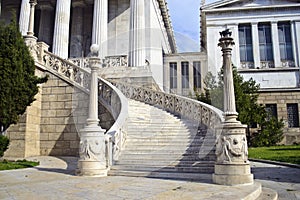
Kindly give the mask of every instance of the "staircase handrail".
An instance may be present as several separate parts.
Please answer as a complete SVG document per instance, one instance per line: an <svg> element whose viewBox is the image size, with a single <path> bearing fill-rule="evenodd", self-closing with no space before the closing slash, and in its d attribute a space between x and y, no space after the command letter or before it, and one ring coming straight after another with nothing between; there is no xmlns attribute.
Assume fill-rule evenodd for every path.
<svg viewBox="0 0 300 200"><path fill-rule="evenodd" d="M128 103L127 99L117 88L107 81L98 76L98 87L99 91L98 94L99 98L98 99L108 110L112 115L115 121L112 127L106 132L107 138L107 153L108 165L111 166L113 160L117 160L124 145L126 138L126 133L127 129L125 125L128 115ZM58 56L48 51L43 51L43 58L42 62L46 69L48 71L55 74L60 77L64 80L68 82L82 90L86 93L89 93L90 73L90 68L82 68L73 63Z"/></svg>
<svg viewBox="0 0 300 200"><path fill-rule="evenodd" d="M173 94L169 94L164 92L159 91L155 91L151 89L132 85L121 82L115 81L109 81L125 94L124 95L128 98L143 102L160 108L180 117L205 125L208 129L214 133L220 128L222 123L224 120L222 111L212 106L202 102L189 98Z"/></svg>

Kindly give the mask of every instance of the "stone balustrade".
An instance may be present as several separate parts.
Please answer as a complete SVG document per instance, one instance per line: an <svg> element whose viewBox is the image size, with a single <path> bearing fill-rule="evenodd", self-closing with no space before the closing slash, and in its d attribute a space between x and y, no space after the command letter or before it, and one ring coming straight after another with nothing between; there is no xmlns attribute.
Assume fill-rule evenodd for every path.
<svg viewBox="0 0 300 200"><path fill-rule="evenodd" d="M105 59L102 60L103 66L104 67L124 67L128 66L128 57L125 55L121 55L117 56L106 56ZM80 58L70 58L67 60L73 63L82 68L88 68L88 57L84 57Z"/></svg>
<svg viewBox="0 0 300 200"><path fill-rule="evenodd" d="M114 86L108 82L100 78L99 77L98 90L98 99L101 103L111 113L115 120L114 124L106 133L107 137L106 142L107 140L106 150L108 166L112 165L113 160L117 160L120 153L125 142L126 134L126 130L125 123L127 118L128 112L128 103L126 97ZM59 76L65 80L89 93L90 73L90 68L82 68L71 62L67 60L61 58L47 51L43 51L38 54L43 54L43 60L37 60L43 64L46 69L47 70ZM43 48L39 48L40 51Z"/></svg>
<svg viewBox="0 0 300 200"><path fill-rule="evenodd" d="M214 107L204 103L188 98L172 94L168 94L163 92L151 90L151 89L135 86L119 82L111 81L118 89L122 91L124 95L128 98L143 102L160 108L165 110L182 118L187 119L206 126L211 133L215 134L217 130L221 127L221 124L224 120L222 114L223 112Z"/></svg>

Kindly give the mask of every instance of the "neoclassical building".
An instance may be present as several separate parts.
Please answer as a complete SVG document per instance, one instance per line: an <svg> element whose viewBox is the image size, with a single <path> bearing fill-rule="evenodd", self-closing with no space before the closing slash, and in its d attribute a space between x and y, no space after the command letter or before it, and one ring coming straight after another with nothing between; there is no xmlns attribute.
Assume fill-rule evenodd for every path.
<svg viewBox="0 0 300 200"><path fill-rule="evenodd" d="M222 0L201 7L201 16L202 26L201 35L202 47L207 53L208 72L209 71L216 75L219 72L222 65L222 59L221 52L217 50L218 44L219 32L225 29L230 29L235 40L235 44L232 54L232 62L237 68L240 74L247 80L253 78L261 87L259 102L263 104L277 117L284 120L286 137L282 143L291 144L300 141L300 128L299 124L300 104L300 81L299 77L300 57L300 2L296 0Z"/></svg>
<svg viewBox="0 0 300 200"><path fill-rule="evenodd" d="M163 55L176 52L176 46L172 28L167 9L165 0L137 1L139 0L43 0L39 0L35 8L34 32L39 41L42 41L49 45L49 51L63 58L74 58L87 57L91 51L89 49L92 43L100 45L100 57L103 58L119 57L124 59L123 65L137 67L148 65L155 81L162 89L163 81ZM23 35L27 35L30 10L29 0L1 0L1 19L9 21L13 12L15 12L19 22L20 30Z"/></svg>

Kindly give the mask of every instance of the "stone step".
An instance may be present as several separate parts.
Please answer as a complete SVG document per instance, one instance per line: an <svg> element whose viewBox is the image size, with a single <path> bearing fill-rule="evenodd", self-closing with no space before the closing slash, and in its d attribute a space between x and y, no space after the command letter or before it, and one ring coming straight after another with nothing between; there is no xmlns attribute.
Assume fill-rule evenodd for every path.
<svg viewBox="0 0 300 200"><path fill-rule="evenodd" d="M119 160L143 160L141 159L148 160L152 160L152 162L161 161L159 160L174 161L178 160L183 161L214 161L216 157L215 154L209 153L204 153L206 154L190 155L173 155L169 156L164 154L150 155L137 154L133 155L125 155L125 154L120 157L123 157Z"/></svg>
<svg viewBox="0 0 300 200"><path fill-rule="evenodd" d="M120 156L118 161L115 162L110 171L110 175L143 176L148 176L181 178L200 179L199 174L204 173L212 173L214 170L214 164L215 156L214 152L215 140L214 136L206 136L207 132L205 128L196 123L189 123L166 112L160 109L152 107L148 105L130 100L129 103L129 118L127 122L127 135L125 147Z"/></svg>
<svg viewBox="0 0 300 200"><path fill-rule="evenodd" d="M122 160L116 161L115 165L116 164L121 165L151 165L156 165L160 166L164 165L171 166L182 166L180 167L187 166L195 166L199 165L208 166L212 166L216 163L212 161L200 161L180 160L158 160L154 163L153 160L149 159L150 160L144 159L146 160L135 159L137 160L132 159L130 160Z"/></svg>
<svg viewBox="0 0 300 200"><path fill-rule="evenodd" d="M195 173L213 173L214 171L214 166L205 166L187 167L181 167L163 166L152 166L134 165L116 165L111 168L113 170L138 171L150 171L169 172L176 172Z"/></svg>
<svg viewBox="0 0 300 200"><path fill-rule="evenodd" d="M204 183L212 183L212 176L211 174L191 173L185 173L175 172L177 173L169 172L159 172L139 171L135 171L117 170L112 170L107 174L110 176L121 176L140 177L159 178L168 179L172 179L190 181L200 181Z"/></svg>

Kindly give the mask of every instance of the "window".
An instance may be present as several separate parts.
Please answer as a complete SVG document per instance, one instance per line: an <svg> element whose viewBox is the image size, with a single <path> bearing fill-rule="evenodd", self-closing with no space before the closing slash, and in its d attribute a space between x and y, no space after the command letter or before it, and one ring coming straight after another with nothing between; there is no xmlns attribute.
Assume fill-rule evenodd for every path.
<svg viewBox="0 0 300 200"><path fill-rule="evenodd" d="M193 76L194 84L194 88L201 88L201 65L200 61L197 61L193 62Z"/></svg>
<svg viewBox="0 0 300 200"><path fill-rule="evenodd" d="M170 88L173 89L177 88L177 63L175 62L171 62L173 63L169 63L170 69Z"/></svg>
<svg viewBox="0 0 300 200"><path fill-rule="evenodd" d="M291 28L290 23L286 22L281 22L279 23L278 24L278 31L279 41L280 53L280 57L282 61L292 61L294 60L293 57L292 40L291 35Z"/></svg>
<svg viewBox="0 0 300 200"><path fill-rule="evenodd" d="M253 51L252 38L251 25L246 24L244 25L239 25L239 41L240 57L240 61L243 62L252 62L254 61L253 56Z"/></svg>
<svg viewBox="0 0 300 200"><path fill-rule="evenodd" d="M181 67L182 83L182 88L189 88L189 62L183 62L181 63Z"/></svg>
<svg viewBox="0 0 300 200"><path fill-rule="evenodd" d="M266 104L266 111L267 111L269 115L268 114L268 119L272 118L270 117L275 117L277 120L278 115L277 117L277 104Z"/></svg>
<svg viewBox="0 0 300 200"><path fill-rule="evenodd" d="M299 119L298 104L287 104L287 111L288 123L288 127L290 128L295 127L299 127Z"/></svg>
<svg viewBox="0 0 300 200"><path fill-rule="evenodd" d="M271 26L272 25L264 23L260 23L258 24L259 40L260 56L260 60L263 61L272 61L273 63L273 50L272 45Z"/></svg>

